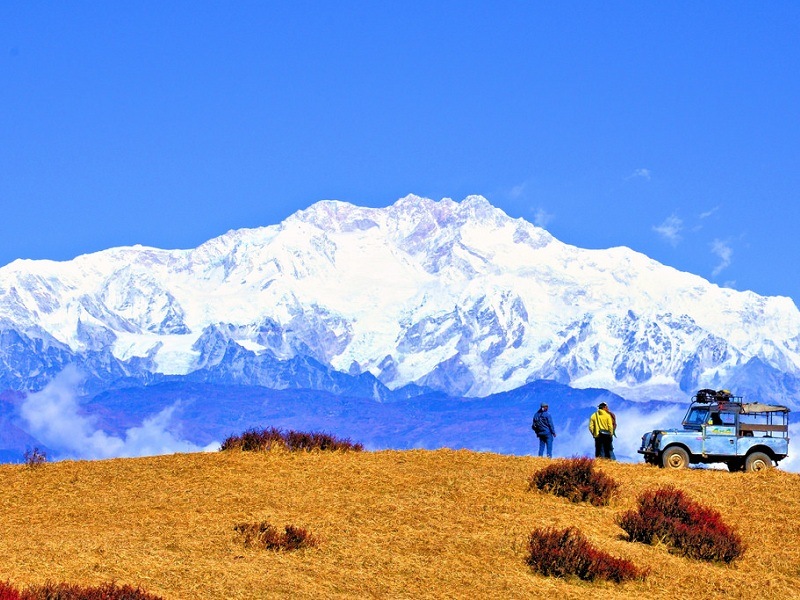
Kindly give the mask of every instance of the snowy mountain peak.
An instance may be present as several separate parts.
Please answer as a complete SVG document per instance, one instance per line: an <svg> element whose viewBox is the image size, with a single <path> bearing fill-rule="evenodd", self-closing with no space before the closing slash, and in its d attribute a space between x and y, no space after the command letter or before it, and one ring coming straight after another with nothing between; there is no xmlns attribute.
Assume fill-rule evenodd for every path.
<svg viewBox="0 0 800 600"><path fill-rule="evenodd" d="M699 387L719 387L758 366L784 378L783 393L790 395L800 370L800 315L791 300L720 288L699 277L667 267L629 249L585 250L561 243L543 229L507 215L481 196L436 201L409 194L386 208L368 208L334 200L320 201L273 226L230 231L191 250L163 250L138 246L111 249L64 262L20 260L0 269L0 358L5 368L0 381L10 388L35 387L61 365L76 361L103 381L176 375L270 386L337 385L354 376L363 385L397 389L411 383L456 394L479 396L511 389L537 379L550 379L580 387L604 387L627 397L683 395Z"/></svg>

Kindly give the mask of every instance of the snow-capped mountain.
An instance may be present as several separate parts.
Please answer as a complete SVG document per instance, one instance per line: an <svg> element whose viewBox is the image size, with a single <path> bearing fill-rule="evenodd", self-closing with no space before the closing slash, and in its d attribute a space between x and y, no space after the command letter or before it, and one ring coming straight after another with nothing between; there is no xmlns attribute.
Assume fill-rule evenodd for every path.
<svg viewBox="0 0 800 600"><path fill-rule="evenodd" d="M516 388L534 380L550 379L579 388L606 388L628 398L681 398L700 387L723 387L735 382L737 392L796 405L800 367L800 314L791 299L723 289L695 275L677 271L629 249L585 250L565 244L525 220L511 218L478 195L459 202L408 196L385 208L364 208L337 201L321 201L273 226L232 231L190 250L164 250L139 246L110 249L64 262L18 260L0 269L0 388L38 389L70 362L91 375L97 390L124 382L151 382L178 375L205 382L308 388L382 398L414 394L416 387L443 391L452 395L483 396Z"/></svg>

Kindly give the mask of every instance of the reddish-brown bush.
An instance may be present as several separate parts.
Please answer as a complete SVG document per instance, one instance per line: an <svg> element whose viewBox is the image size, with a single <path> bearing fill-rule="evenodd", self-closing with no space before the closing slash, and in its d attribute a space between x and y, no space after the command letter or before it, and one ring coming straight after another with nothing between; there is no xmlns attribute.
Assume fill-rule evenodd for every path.
<svg viewBox="0 0 800 600"><path fill-rule="evenodd" d="M673 547L680 554L696 559L729 563L739 557L746 549L739 535L728 525L724 523L719 512L693 501L681 490L668 486L643 492L637 499L637 508L630 510L618 517L618 524L628 535L629 541L636 541L649 544L664 543Z"/></svg>
<svg viewBox="0 0 800 600"><path fill-rule="evenodd" d="M7 583L0 583L0 600L162 600L162 598L148 593L138 587L134 588L128 585L118 586L114 583L106 583L96 587L62 583L47 583L43 585L33 585L21 591Z"/></svg>
<svg viewBox="0 0 800 600"><path fill-rule="evenodd" d="M266 522L246 523L237 524L234 528L243 538L244 546L249 547L256 547L271 550L282 550L293 551L317 546L319 542L318 538L305 529L289 524L284 527L284 531L280 532L276 527Z"/></svg>
<svg viewBox="0 0 800 600"><path fill-rule="evenodd" d="M250 429L239 435L229 436L221 445L221 450L262 451L267 451L277 447L284 448L291 451L309 451L313 450L332 451L363 451L363 444L355 443L348 439L341 439L327 433L317 432L308 433L291 430L285 432L273 427L266 429Z"/></svg>
<svg viewBox="0 0 800 600"><path fill-rule="evenodd" d="M556 460L545 468L533 474L529 479L529 490L534 488L566 498L574 502L588 502L595 506L607 505L620 485L610 477L599 471L594 470L595 461L589 458L582 457Z"/></svg>
<svg viewBox="0 0 800 600"><path fill-rule="evenodd" d="M533 570L546 576L564 577L575 576L583 580L591 581L598 579L613 581L619 583L625 581L645 578L646 572L638 568L630 561L612 556L592 546L578 529L572 527L561 530L550 528L536 529L530 535L528 542L528 557L526 562Z"/></svg>
<svg viewBox="0 0 800 600"><path fill-rule="evenodd" d="M0 600L20 600L20 592L8 582L0 582Z"/></svg>

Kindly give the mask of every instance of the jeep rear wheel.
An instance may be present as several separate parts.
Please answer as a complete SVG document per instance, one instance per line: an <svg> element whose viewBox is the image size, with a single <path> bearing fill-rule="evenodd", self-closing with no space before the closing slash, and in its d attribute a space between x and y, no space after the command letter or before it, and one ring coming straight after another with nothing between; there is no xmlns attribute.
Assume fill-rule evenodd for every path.
<svg viewBox="0 0 800 600"><path fill-rule="evenodd" d="M747 457L745 464L745 470L748 472L755 472L769 469L773 467L773 463L771 459L767 454L760 452L754 452Z"/></svg>
<svg viewBox="0 0 800 600"><path fill-rule="evenodd" d="M683 448L677 447L671 447L663 451L661 463L663 468L678 469L682 469L688 467L689 463L689 457L687 452Z"/></svg>

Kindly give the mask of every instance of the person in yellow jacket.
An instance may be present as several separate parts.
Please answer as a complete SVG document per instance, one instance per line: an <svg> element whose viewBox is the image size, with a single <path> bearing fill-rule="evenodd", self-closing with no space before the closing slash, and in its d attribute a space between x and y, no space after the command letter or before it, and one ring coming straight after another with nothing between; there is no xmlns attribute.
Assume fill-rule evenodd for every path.
<svg viewBox="0 0 800 600"><path fill-rule="evenodd" d="M602 458L615 459L613 448L613 438L616 426L615 420L606 403L601 401L597 411L591 415L589 422L589 430L594 438L595 444L595 458Z"/></svg>

